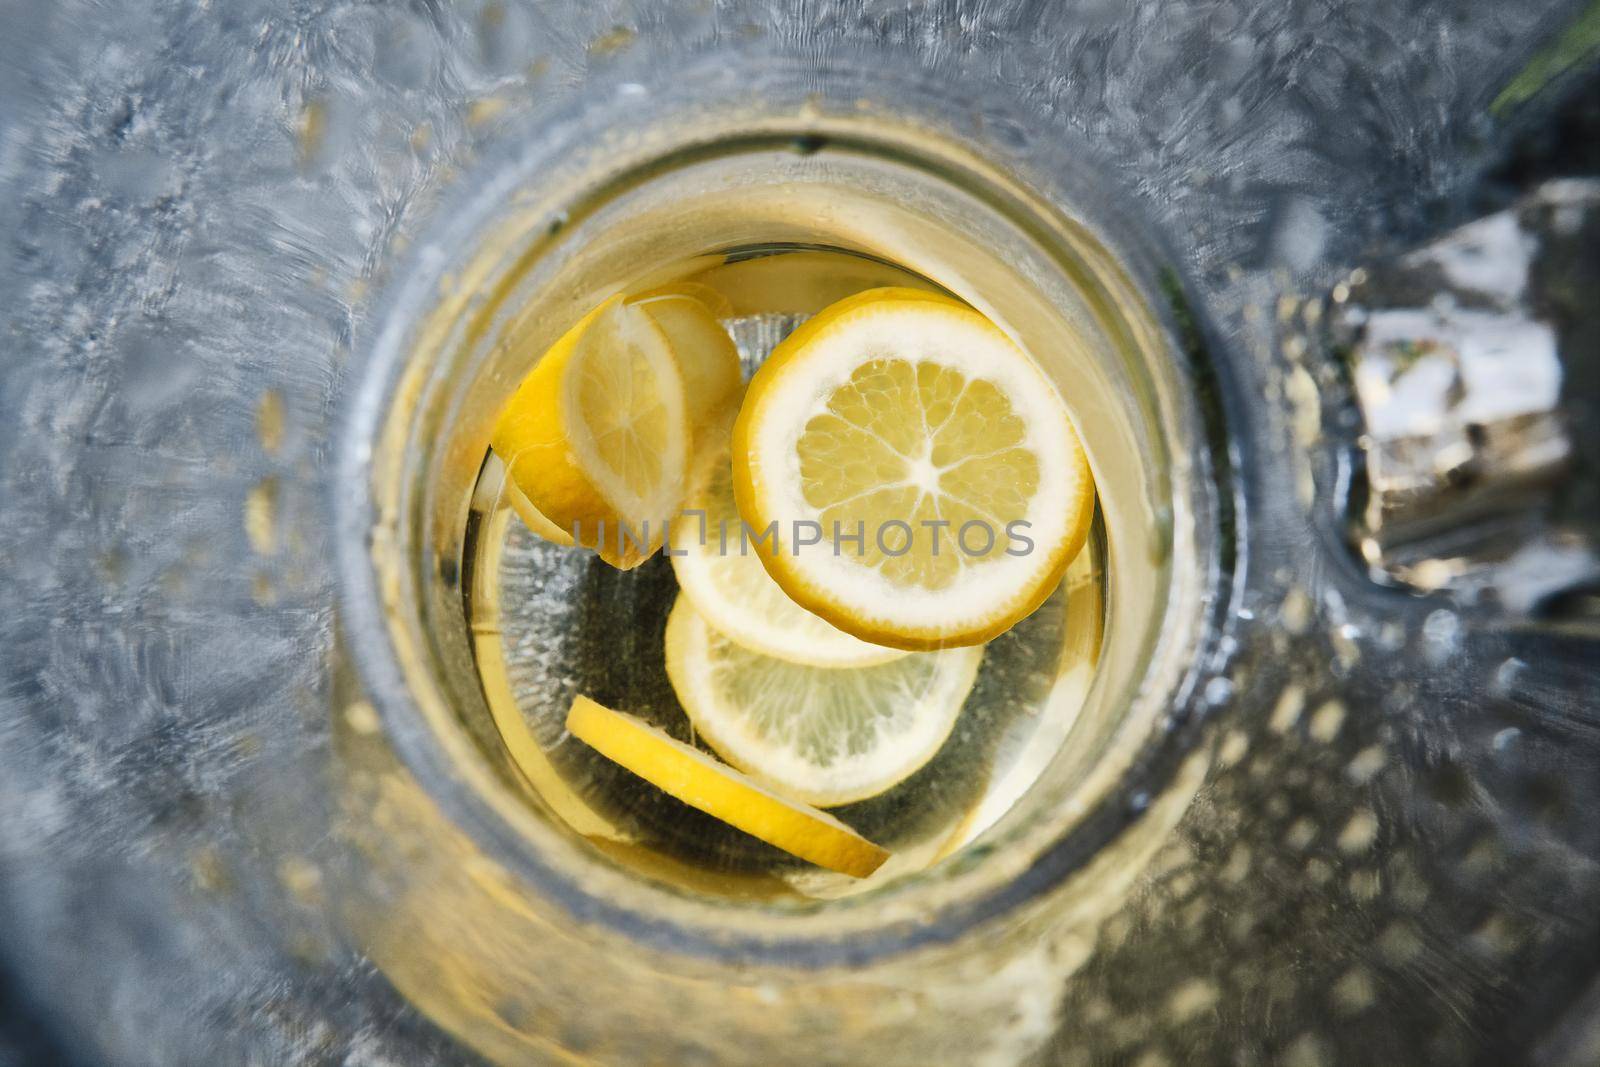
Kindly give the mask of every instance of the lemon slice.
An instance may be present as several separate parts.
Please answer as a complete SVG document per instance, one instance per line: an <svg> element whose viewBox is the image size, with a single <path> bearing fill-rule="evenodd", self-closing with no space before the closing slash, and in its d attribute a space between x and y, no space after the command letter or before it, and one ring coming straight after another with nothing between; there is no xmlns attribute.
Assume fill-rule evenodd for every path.
<svg viewBox="0 0 1600 1067"><path fill-rule="evenodd" d="M716 293L704 286L680 283L677 288L660 290L634 299L628 305L645 311L665 335L681 373L690 424L694 427L703 427L713 415L720 412L742 387L741 365L735 344L705 300L720 299Z"/></svg>
<svg viewBox="0 0 1600 1067"><path fill-rule="evenodd" d="M1039 367L984 315L951 299L910 290L879 288L827 307L778 346L750 383L734 432L733 457L735 496L744 520L759 531L776 522L780 548L759 558L788 596L847 633L874 643L915 650L981 643L1005 631L1044 601L1084 543L1092 520L1094 489L1088 464L1061 396ZM802 545L820 531L820 544Z"/></svg>
<svg viewBox="0 0 1600 1067"><path fill-rule="evenodd" d="M972 647L911 655L877 666L839 669L810 667L751 652L708 625L681 595L670 614L666 634L666 667L672 685L698 734L722 757L766 787L824 808L857 801L886 791L925 765L945 742L974 683L983 649Z"/></svg>
<svg viewBox="0 0 1600 1067"><path fill-rule="evenodd" d="M614 566L636 567L659 547L664 521L676 513L683 494L691 434L683 377L667 337L650 315L613 297L586 315L548 350L498 416L490 442L535 510Z"/></svg>
<svg viewBox="0 0 1600 1067"><path fill-rule="evenodd" d="M675 521L667 550L681 589L699 615L729 639L751 651L797 663L821 667L859 667L884 663L905 656L907 652L864 642L840 630L792 601L768 574L759 557L760 548L743 535L733 493L729 448L734 410L730 404L705 432L691 475L683 520Z"/></svg>
<svg viewBox="0 0 1600 1067"><path fill-rule="evenodd" d="M529 529L540 537L559 545L571 548L575 543L571 534L557 526L538 510L514 482L507 480L505 484L505 498L513 510Z"/></svg>
<svg viewBox="0 0 1600 1067"><path fill-rule="evenodd" d="M735 308L729 298L712 286L699 282L681 279L645 291L634 297L634 301L641 301L660 296L682 296L697 300L705 307L715 319L724 319L735 315Z"/></svg>
<svg viewBox="0 0 1600 1067"><path fill-rule="evenodd" d="M856 877L869 877L890 855L829 814L779 796L704 753L677 740L633 716L608 709L585 696L576 697L568 713L566 730L601 754L683 802L783 850L818 865Z"/></svg>
<svg viewBox="0 0 1600 1067"><path fill-rule="evenodd" d="M486 459L474 491L473 507L491 516L502 503L508 505L527 527L543 539L568 547L574 544L571 535L557 526L537 509L508 477L505 464L498 454L491 450Z"/></svg>

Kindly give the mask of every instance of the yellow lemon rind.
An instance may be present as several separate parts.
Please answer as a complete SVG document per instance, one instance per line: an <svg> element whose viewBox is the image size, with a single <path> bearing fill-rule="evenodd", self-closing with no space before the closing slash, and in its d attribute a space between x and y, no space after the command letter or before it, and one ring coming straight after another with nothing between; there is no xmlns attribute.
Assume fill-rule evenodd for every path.
<svg viewBox="0 0 1600 1067"><path fill-rule="evenodd" d="M1064 502L1066 536L1053 546L1036 583L995 607L975 625L960 627L938 624L924 627L878 625L841 606L836 598L799 571L790 553L759 553L766 569L794 601L841 630L870 643L911 651L928 651L983 643L998 637L1039 607L1057 586L1086 541L1092 521L1095 497L1093 478L1074 427L1064 427L1074 447L1056 461L1073 465L1071 482L1078 490ZM749 385L734 428L732 443L735 498L742 517L755 529L764 529L770 519L764 491L751 464L753 428L761 422L774 383L804 360L807 349L826 332L845 324L855 314L872 314L891 305L912 302L941 303L943 312L968 316L994 328L979 312L948 297L913 289L887 288L863 292L830 306L798 328L777 347Z"/></svg>
<svg viewBox="0 0 1600 1067"><path fill-rule="evenodd" d="M675 739L635 717L609 709L582 695L575 698L565 723L569 732L597 752L681 801L774 846L817 865L858 878L869 877L890 855L827 813L779 796L751 781L742 773Z"/></svg>

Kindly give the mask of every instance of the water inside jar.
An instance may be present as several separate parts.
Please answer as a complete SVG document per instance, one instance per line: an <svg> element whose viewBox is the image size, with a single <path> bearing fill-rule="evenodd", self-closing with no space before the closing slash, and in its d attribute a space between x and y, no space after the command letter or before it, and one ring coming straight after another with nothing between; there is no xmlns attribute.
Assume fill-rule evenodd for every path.
<svg viewBox="0 0 1600 1067"><path fill-rule="evenodd" d="M975 679L949 737L923 767L878 795L829 809L831 814L893 855L871 879L861 880L811 865L681 802L611 761L567 732L564 719L576 695L644 719L676 739L716 754L694 731L667 675L664 652L666 624L679 591L673 567L660 553L634 570L616 570L585 549L557 545L531 532L507 501L504 463L489 453L473 496L464 543L464 603L482 690L506 749L530 788L530 799L613 859L662 880L726 896L833 897L931 866L976 838L1015 803L1054 757L1076 721L1097 664L1106 615L1106 543L1100 520L1056 591L1030 616L983 647ZM889 262L821 245L763 244L728 249L649 274L655 285L664 274L709 287L723 298L721 323L736 344L746 379L788 333L820 309L863 290L890 285L944 291L921 275Z"/></svg>

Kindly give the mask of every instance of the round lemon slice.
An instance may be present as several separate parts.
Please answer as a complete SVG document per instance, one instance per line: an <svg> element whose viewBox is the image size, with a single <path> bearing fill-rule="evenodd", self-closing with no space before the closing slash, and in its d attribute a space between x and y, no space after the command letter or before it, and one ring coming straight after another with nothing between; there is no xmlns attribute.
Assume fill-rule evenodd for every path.
<svg viewBox="0 0 1600 1067"><path fill-rule="evenodd" d="M683 518L674 523L667 550L681 589L699 615L730 640L755 653L816 667L863 667L889 662L909 653L862 641L840 630L792 601L769 575L759 558L760 550L743 531L734 498L729 444L735 410L730 405L698 439L703 442L694 461Z"/></svg>
<svg viewBox="0 0 1600 1067"><path fill-rule="evenodd" d="M1007 630L1044 601L1084 543L1091 524L1095 490L1087 461L1060 393L1034 362L982 313L948 298L904 289L879 289L856 295L825 309L781 343L751 381L734 430L733 459L735 497L744 521L757 530L776 522L781 545L759 558L787 595L837 628L869 642L914 650L978 644Z"/></svg>
<svg viewBox="0 0 1600 1067"><path fill-rule="evenodd" d="M824 808L857 801L885 792L925 765L946 741L974 683L983 649L971 647L905 656L878 666L839 669L810 667L751 652L707 624L681 595L670 614L666 634L666 665L670 681L698 734L723 758L766 787Z"/></svg>
<svg viewBox="0 0 1600 1067"><path fill-rule="evenodd" d="M586 315L548 350L502 410L491 433L491 444L536 512L617 567L629 568L644 562L660 545L664 522L675 514L682 499L691 439L691 427L682 374L666 335L651 316L614 296Z"/></svg>
<svg viewBox="0 0 1600 1067"><path fill-rule="evenodd" d="M576 697L565 721L569 732L601 754L683 802L783 850L815 864L856 877L868 877L889 857L889 852L867 840L829 814L775 794L736 771L633 716L611 710L586 697Z"/></svg>

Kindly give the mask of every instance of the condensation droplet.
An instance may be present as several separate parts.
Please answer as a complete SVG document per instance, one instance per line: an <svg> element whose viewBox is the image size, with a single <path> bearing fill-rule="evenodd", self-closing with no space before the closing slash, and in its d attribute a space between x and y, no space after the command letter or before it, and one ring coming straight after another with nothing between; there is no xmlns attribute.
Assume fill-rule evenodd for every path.
<svg viewBox="0 0 1600 1067"><path fill-rule="evenodd" d="M596 56L605 56L615 54L624 50L632 44L636 36L635 32L628 27L619 25L595 38L589 45L589 52Z"/></svg>
<svg viewBox="0 0 1600 1067"><path fill-rule="evenodd" d="M372 735L378 733L381 727L381 721L376 711L369 702L358 700L347 706L344 713L347 725L354 733L362 735Z"/></svg>
<svg viewBox="0 0 1600 1067"><path fill-rule="evenodd" d="M1309 726L1309 732L1313 739L1325 743L1333 741L1340 732L1346 716L1345 705L1337 699L1330 699L1323 704L1313 713Z"/></svg>
<svg viewBox="0 0 1600 1067"><path fill-rule="evenodd" d="M1347 765L1345 771L1346 776L1353 784L1364 785L1377 775L1386 763L1386 753L1382 744L1374 744L1363 749L1356 754Z"/></svg>
<svg viewBox="0 0 1600 1067"><path fill-rule="evenodd" d="M1228 882L1237 883L1243 881L1249 874L1252 863L1252 854L1250 849L1242 844L1237 844L1231 851L1224 867L1221 872L1221 877Z"/></svg>
<svg viewBox="0 0 1600 1067"><path fill-rule="evenodd" d="M219 853L213 846L203 846L195 851L191 860L191 870L196 887L205 892L218 892L229 888L231 882Z"/></svg>
<svg viewBox="0 0 1600 1067"><path fill-rule="evenodd" d="M1321 435L1321 397L1314 380L1304 367L1295 364L1284 377L1284 392L1291 405L1291 427L1295 441L1305 449L1317 444Z"/></svg>
<svg viewBox="0 0 1600 1067"><path fill-rule="evenodd" d="M1363 809L1353 815L1340 833L1337 842L1339 849L1347 853L1355 853L1364 851L1371 847L1377 836L1378 826L1377 818L1371 811Z"/></svg>
<svg viewBox="0 0 1600 1067"><path fill-rule="evenodd" d="M476 128L491 122L505 111L509 105L509 101L504 97L491 95L475 99L468 107L465 120L469 126Z"/></svg>
<svg viewBox="0 0 1600 1067"><path fill-rule="evenodd" d="M1284 687L1269 719L1269 728L1276 733L1285 734L1297 724L1305 704L1305 693L1299 685L1291 684Z"/></svg>
<svg viewBox="0 0 1600 1067"><path fill-rule="evenodd" d="M300 857L291 856L282 861L278 869L279 880L288 891L302 904L309 904L315 901L322 879L321 871L310 862Z"/></svg>
<svg viewBox="0 0 1600 1067"><path fill-rule="evenodd" d="M276 455L282 448L285 429L285 409L282 395L277 390L268 390L262 394L258 405L256 418L258 439L264 451L269 455Z"/></svg>
<svg viewBox="0 0 1600 1067"><path fill-rule="evenodd" d="M1310 621L1311 605L1309 596L1301 589L1295 588L1288 591L1283 600L1279 613L1279 620L1283 627L1291 633L1298 635L1304 633Z"/></svg>
<svg viewBox="0 0 1600 1067"><path fill-rule="evenodd" d="M1369 869L1360 869L1351 873L1348 880L1348 888L1351 896L1359 900L1373 900L1380 894L1382 886L1381 876L1377 870Z"/></svg>
<svg viewBox="0 0 1600 1067"><path fill-rule="evenodd" d="M296 143L299 162L303 168L311 166L317 159L326 140L328 123L327 107L323 102L315 100L308 102L302 109L296 126Z"/></svg>
<svg viewBox="0 0 1600 1067"><path fill-rule="evenodd" d="M1303 850L1311 844L1316 835L1316 825L1311 819L1302 817L1292 824L1285 836L1285 844L1297 850Z"/></svg>
<svg viewBox="0 0 1600 1067"><path fill-rule="evenodd" d="M277 548L276 517L279 492L278 480L270 476L263 479L249 491L246 498L244 512L244 528L251 547L257 554L265 556L273 555Z"/></svg>
<svg viewBox="0 0 1600 1067"><path fill-rule="evenodd" d="M1376 1000L1376 990L1372 976L1365 968L1355 967L1348 971L1336 981L1331 991L1331 999L1336 1010L1347 1015L1357 1014L1372 1006Z"/></svg>
<svg viewBox="0 0 1600 1067"><path fill-rule="evenodd" d="M1212 1008L1219 998L1216 986L1210 981L1203 979L1191 979L1184 982L1175 989L1168 999L1167 1009L1174 1022L1181 1023Z"/></svg>

